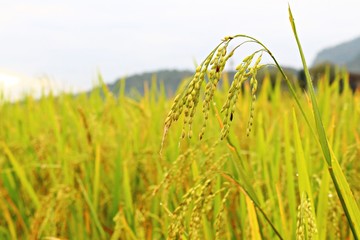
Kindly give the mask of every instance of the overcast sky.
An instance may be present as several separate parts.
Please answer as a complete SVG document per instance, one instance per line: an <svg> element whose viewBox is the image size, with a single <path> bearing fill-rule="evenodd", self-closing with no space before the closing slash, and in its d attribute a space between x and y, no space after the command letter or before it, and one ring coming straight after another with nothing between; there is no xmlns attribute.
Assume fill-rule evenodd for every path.
<svg viewBox="0 0 360 240"><path fill-rule="evenodd" d="M102 73L106 82L113 82L116 78L141 72L168 68L185 69L194 69L194 60L201 61L220 40L223 36L241 33L251 35L263 41L272 51L282 65L297 67L301 65L289 22L287 8L290 3L308 62L311 64L317 52L324 48L352 39L360 35L360 0L303 0L299 1L239 0L161 0L141 1L137 0L127 1L120 0L96 1L83 0L57 1L34 0L30 1L0 1L0 77L13 74L30 78L47 77L60 83L88 89L92 85L98 70Z"/></svg>

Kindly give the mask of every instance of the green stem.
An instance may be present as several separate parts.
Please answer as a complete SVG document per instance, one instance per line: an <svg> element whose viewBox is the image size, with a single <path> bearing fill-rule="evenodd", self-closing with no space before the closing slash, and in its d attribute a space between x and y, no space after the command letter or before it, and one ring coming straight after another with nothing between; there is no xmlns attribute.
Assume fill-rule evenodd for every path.
<svg viewBox="0 0 360 240"><path fill-rule="evenodd" d="M313 108L314 115L317 127L317 131L319 136L319 140L322 148L325 159L327 162L330 167L331 165L331 157L329 148L324 128L322 122L320 113L318 107L315 107L314 105L318 106L317 105L314 88L313 86L311 77L309 71L302 48L302 47L299 40L294 21L291 11L289 6L289 12L290 20L294 34L299 50L305 74L309 92L310 94L311 100L313 104Z"/></svg>
<svg viewBox="0 0 360 240"><path fill-rule="evenodd" d="M292 28L296 41L301 58L306 78L307 83L309 87L310 96L311 98L316 125L318 135L323 154L328 166L328 169L330 174L345 214L352 232L355 239L359 239L359 228L354 225L359 224L358 219L359 221L359 210L355 199L352 193L351 193L349 185L338 163L336 158L332 158L326 135L317 103L311 77L306 62L302 47L297 34L295 23L291 10L289 5L289 15L290 21ZM336 168L336 172L334 172L333 167L333 160Z"/></svg>

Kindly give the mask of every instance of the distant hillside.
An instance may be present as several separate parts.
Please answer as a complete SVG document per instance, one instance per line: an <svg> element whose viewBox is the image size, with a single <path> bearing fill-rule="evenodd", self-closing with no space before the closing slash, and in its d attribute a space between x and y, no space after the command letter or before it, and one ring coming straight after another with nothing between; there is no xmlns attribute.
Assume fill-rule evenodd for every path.
<svg viewBox="0 0 360 240"><path fill-rule="evenodd" d="M125 94L132 97L135 97L143 95L145 86L151 87L153 76L156 80L157 85L159 89L160 82L164 84L164 88L167 95L171 95L176 92L180 84L185 78L189 78L193 76L194 72L187 70L158 70L160 71L148 72L134 75L116 80L113 84L108 84L108 89L116 95L119 93L120 81L125 81ZM279 71L274 67L267 67L259 71L258 76L259 81L260 79L260 84L266 72L270 74L274 80L276 75ZM296 69L284 67L284 70L288 75L290 79L294 80L297 73ZM228 76L231 82L235 72L228 72Z"/></svg>
<svg viewBox="0 0 360 240"><path fill-rule="evenodd" d="M360 73L360 37L352 40L338 45L336 46L327 48L319 52L315 59L313 64L314 66L322 63L327 62L347 67L350 72Z"/></svg>
<svg viewBox="0 0 360 240"><path fill-rule="evenodd" d="M108 87L113 93L117 94L119 91L120 81L125 81L125 94L133 96L137 94L143 95L144 91L144 87L146 84L149 88L151 85L152 79L155 78L158 86L163 82L165 90L167 94L173 94L177 89L181 81L186 78L190 77L194 74L192 71L184 70L158 70L160 71L148 72L134 75L116 80L114 83L108 85Z"/></svg>

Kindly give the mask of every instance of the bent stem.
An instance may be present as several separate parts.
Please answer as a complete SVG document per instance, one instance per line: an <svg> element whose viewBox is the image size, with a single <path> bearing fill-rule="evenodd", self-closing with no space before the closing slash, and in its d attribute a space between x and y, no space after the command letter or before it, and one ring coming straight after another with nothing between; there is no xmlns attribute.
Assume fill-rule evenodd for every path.
<svg viewBox="0 0 360 240"><path fill-rule="evenodd" d="M267 52L274 62L276 66L280 72L282 76L285 80L289 89L297 104L306 122L314 136L316 136L315 132L311 125L309 120L302 106L298 97L292 84L288 78L284 71L270 50L261 42L255 38L247 35L242 34L238 34L234 36L233 37L233 38L240 37L251 39L254 42L258 44Z"/></svg>

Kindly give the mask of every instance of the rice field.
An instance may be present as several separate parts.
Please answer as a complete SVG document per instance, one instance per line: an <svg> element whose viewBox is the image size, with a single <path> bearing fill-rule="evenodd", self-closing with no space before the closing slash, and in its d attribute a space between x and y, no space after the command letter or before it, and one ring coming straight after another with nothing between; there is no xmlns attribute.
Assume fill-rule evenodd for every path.
<svg viewBox="0 0 360 240"><path fill-rule="evenodd" d="M100 80L100 86L90 93L77 95L65 94L44 96L39 99L29 96L16 103L0 100L0 239L243 239L358 239L360 235L360 175L360 92L349 89L347 73L341 71L335 79L330 79L328 74L321 76L314 92L291 12L289 8L290 20L297 43L307 79L308 91L292 85L269 50L257 39L244 35L227 36L198 67L192 79L186 79L174 97L167 95L163 84L158 89L155 77L141 99L137 101L125 96L125 81L120 81L119 94L112 94ZM234 38L246 39L237 46L251 42L263 47L244 59L236 69L237 73L231 81L226 74L221 74L226 62L234 53L225 51ZM256 79L262 53L271 55L281 74L275 80L266 75L264 79ZM288 83L289 89L282 87L284 79Z"/></svg>
<svg viewBox="0 0 360 240"><path fill-rule="evenodd" d="M22 102L13 103L5 102L0 106L0 207L0 239L275 239L279 238L274 228L283 239L294 239L306 233L308 239L353 239L350 229L330 177L318 143L310 131L288 92L281 89L280 79L274 87L266 77L257 95L253 126L250 135L246 134L250 112L251 93L249 84L240 92L227 139L220 140L222 125L220 103L225 102L230 82L224 77L224 84L215 93L208 120L208 127L201 141L197 137L181 139L182 124L175 124L170 128L160 156L160 150L165 119L173 101L166 96L164 89L157 89L155 84L148 88L140 101L134 101L123 94L124 84L120 87L119 97L115 97L104 88L87 95L74 96L65 94L56 97L49 96L36 100L29 96ZM337 81L329 86L328 79L324 78L319 82L317 98L326 133L331 147L336 155L358 204L360 197L359 177L360 139L360 92L353 93L346 87L342 93L338 92ZM204 118L200 114L193 119L194 136L200 133ZM308 95L297 88L302 105L311 105ZM312 197L304 196L301 182L306 182ZM105 97L101 98L101 91L105 91Z"/></svg>

